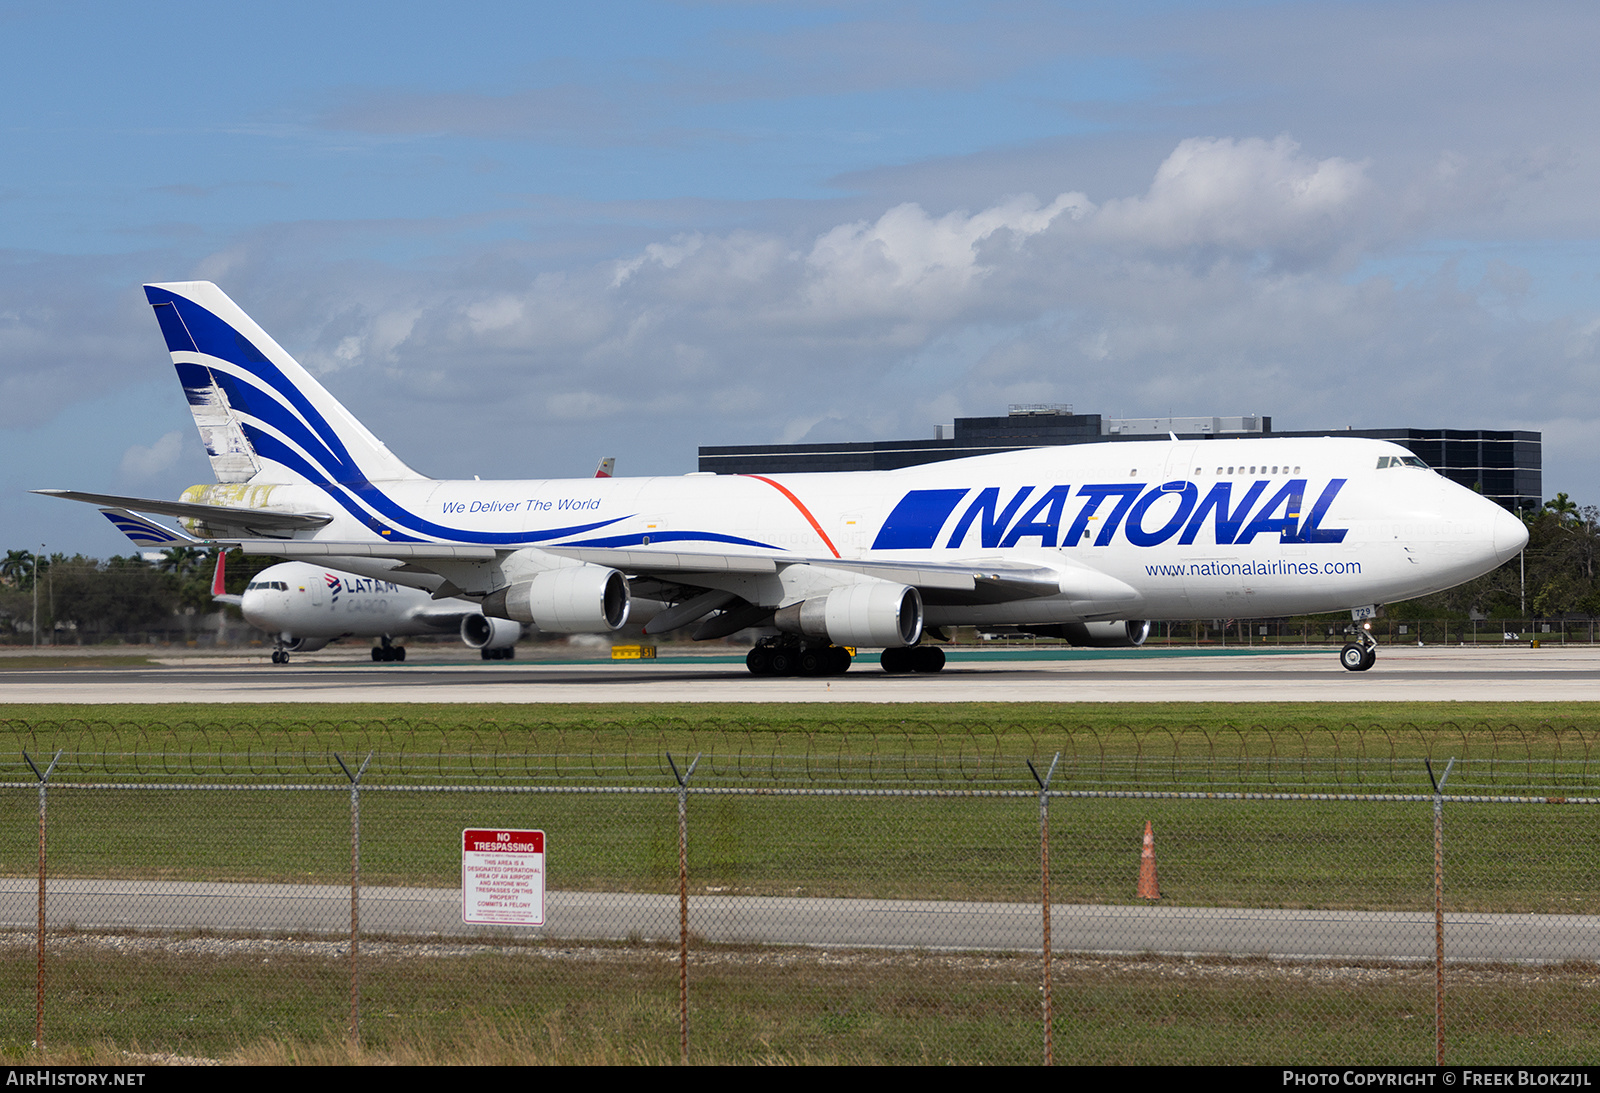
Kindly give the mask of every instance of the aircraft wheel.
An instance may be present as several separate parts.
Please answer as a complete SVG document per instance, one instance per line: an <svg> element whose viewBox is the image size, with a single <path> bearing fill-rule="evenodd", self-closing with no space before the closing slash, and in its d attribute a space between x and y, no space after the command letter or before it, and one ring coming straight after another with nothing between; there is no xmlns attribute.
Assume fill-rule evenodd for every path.
<svg viewBox="0 0 1600 1093"><path fill-rule="evenodd" d="M405 647L396 647L394 650L394 660L400 662L404 662L406 658L406 651Z"/></svg>
<svg viewBox="0 0 1600 1093"><path fill-rule="evenodd" d="M908 672L913 670L913 664L910 649L901 647L892 647L884 650L880 657L880 665L886 673L895 674Z"/></svg>
<svg viewBox="0 0 1600 1093"><path fill-rule="evenodd" d="M746 658L747 669L754 675L761 676L772 674L771 656L769 650L761 647L756 647L751 649Z"/></svg>
<svg viewBox="0 0 1600 1093"><path fill-rule="evenodd" d="M826 652L813 649L806 649L800 653L797 661L799 674L807 676L816 676L826 674L827 667L831 664L831 658Z"/></svg>
<svg viewBox="0 0 1600 1093"><path fill-rule="evenodd" d="M771 651L770 660L770 670L772 674L783 676L793 674L795 670L795 657L791 651L783 649L776 649Z"/></svg>
<svg viewBox="0 0 1600 1093"><path fill-rule="evenodd" d="M915 671L922 673L936 673L942 671L946 663L946 658L942 649L935 646L919 646L912 649L914 656L913 663Z"/></svg>
<svg viewBox="0 0 1600 1093"><path fill-rule="evenodd" d="M373 662L380 662L385 659L383 655L384 651L381 647L374 646L371 650L371 658Z"/></svg>
<svg viewBox="0 0 1600 1093"><path fill-rule="evenodd" d="M1360 644L1348 643L1341 649L1340 662L1343 667L1350 671L1366 671L1375 659L1375 652L1370 660L1367 652Z"/></svg>
<svg viewBox="0 0 1600 1093"><path fill-rule="evenodd" d="M289 659L287 652L280 650L274 650L272 654L272 662L275 664L287 664Z"/></svg>
<svg viewBox="0 0 1600 1093"><path fill-rule="evenodd" d="M1373 667L1376 660L1376 647L1374 646L1365 651L1363 664L1360 670L1365 671Z"/></svg>
<svg viewBox="0 0 1600 1093"><path fill-rule="evenodd" d="M852 656L841 646L832 646L829 652L831 662L829 668L830 674L842 675L848 671L852 662Z"/></svg>

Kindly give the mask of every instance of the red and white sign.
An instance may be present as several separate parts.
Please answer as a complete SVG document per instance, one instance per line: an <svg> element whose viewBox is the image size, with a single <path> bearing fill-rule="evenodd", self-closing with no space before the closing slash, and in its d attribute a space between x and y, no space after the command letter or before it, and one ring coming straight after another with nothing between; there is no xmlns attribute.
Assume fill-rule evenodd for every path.
<svg viewBox="0 0 1600 1093"><path fill-rule="evenodd" d="M541 926L545 923L545 837L543 831L480 829L467 829L462 832L462 914L464 923Z"/></svg>

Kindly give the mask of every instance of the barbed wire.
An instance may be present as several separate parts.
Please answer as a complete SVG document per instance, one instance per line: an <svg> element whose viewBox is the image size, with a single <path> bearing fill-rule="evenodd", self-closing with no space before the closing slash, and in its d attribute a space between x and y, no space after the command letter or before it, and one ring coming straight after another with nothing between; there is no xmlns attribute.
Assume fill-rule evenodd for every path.
<svg viewBox="0 0 1600 1093"><path fill-rule="evenodd" d="M502 782L665 785L673 780L668 756L700 756L696 784L730 786L956 786L1012 790L1032 783L1025 763L1061 755L1055 784L1058 788L1229 791L1428 792L1424 760L1456 759L1451 788L1456 792L1543 797L1600 789L1600 727L1581 723L1397 725L1259 724L1218 727L1101 724L905 723L890 729L834 723L773 727L768 723L647 717L625 723L601 721L557 725L531 721L464 728L414 720L262 721L246 725L217 721L148 722L33 719L0 719L0 781L29 781L33 776L23 755L61 755L52 783L167 780L266 783L346 781L338 758L373 756L366 784Z"/></svg>

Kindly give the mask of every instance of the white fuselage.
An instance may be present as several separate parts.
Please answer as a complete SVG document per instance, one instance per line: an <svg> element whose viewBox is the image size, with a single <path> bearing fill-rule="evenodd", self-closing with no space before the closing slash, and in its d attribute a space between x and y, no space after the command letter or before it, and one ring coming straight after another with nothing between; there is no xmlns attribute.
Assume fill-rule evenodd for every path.
<svg viewBox="0 0 1600 1093"><path fill-rule="evenodd" d="M240 602L241 613L252 626L272 634L290 634L301 638L378 637L436 633L454 628L453 624L427 624L419 613L435 604L427 592L388 581L332 570L302 562L283 562L261 571L248 585ZM461 612L476 612L478 606L460 601Z"/></svg>
<svg viewBox="0 0 1600 1093"><path fill-rule="evenodd" d="M697 572L693 585L736 593L753 603L780 606L814 594L830 560L982 567L985 561L1032 565L1059 574L1060 593L982 602L925 592L928 625L1269 616L1338 610L1426 595L1478 576L1514 556L1527 539L1517 517L1426 468L1401 463L1410 453L1388 442L1349 438L1123 442L1030 449L882 472L508 481L395 480L353 487L287 484L194 487L185 500L332 513L333 523L297 539L384 543L457 543L498 548L496 560L432 566L434 573L402 573L393 559L337 558L339 567L382 579L386 590L344 595L336 613L328 589L298 591L300 608L279 597L277 610L319 612L328 629L351 634L363 618L404 616L405 584L432 590L444 575L463 594L478 596L554 564L568 564L559 551L612 550L633 557L676 554L806 560L773 573Z"/></svg>
<svg viewBox="0 0 1600 1093"><path fill-rule="evenodd" d="M459 632L463 618L482 615L479 604L455 598L435 600L428 592L395 582L300 562L284 562L262 570L248 585L240 600L241 613L252 626L285 639L329 640L346 637L385 638ZM477 646L501 647L513 644L521 628L502 624L496 639L473 643Z"/></svg>

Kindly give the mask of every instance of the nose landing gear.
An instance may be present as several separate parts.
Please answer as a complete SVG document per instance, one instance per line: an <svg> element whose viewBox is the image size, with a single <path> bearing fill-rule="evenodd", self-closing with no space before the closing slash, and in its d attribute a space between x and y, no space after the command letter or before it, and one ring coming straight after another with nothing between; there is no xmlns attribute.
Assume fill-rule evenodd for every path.
<svg viewBox="0 0 1600 1093"><path fill-rule="evenodd" d="M1369 628L1363 627L1356 632L1358 640L1344 645L1340 653L1340 663L1345 670L1363 672L1372 668L1376 659L1377 642L1372 638Z"/></svg>

